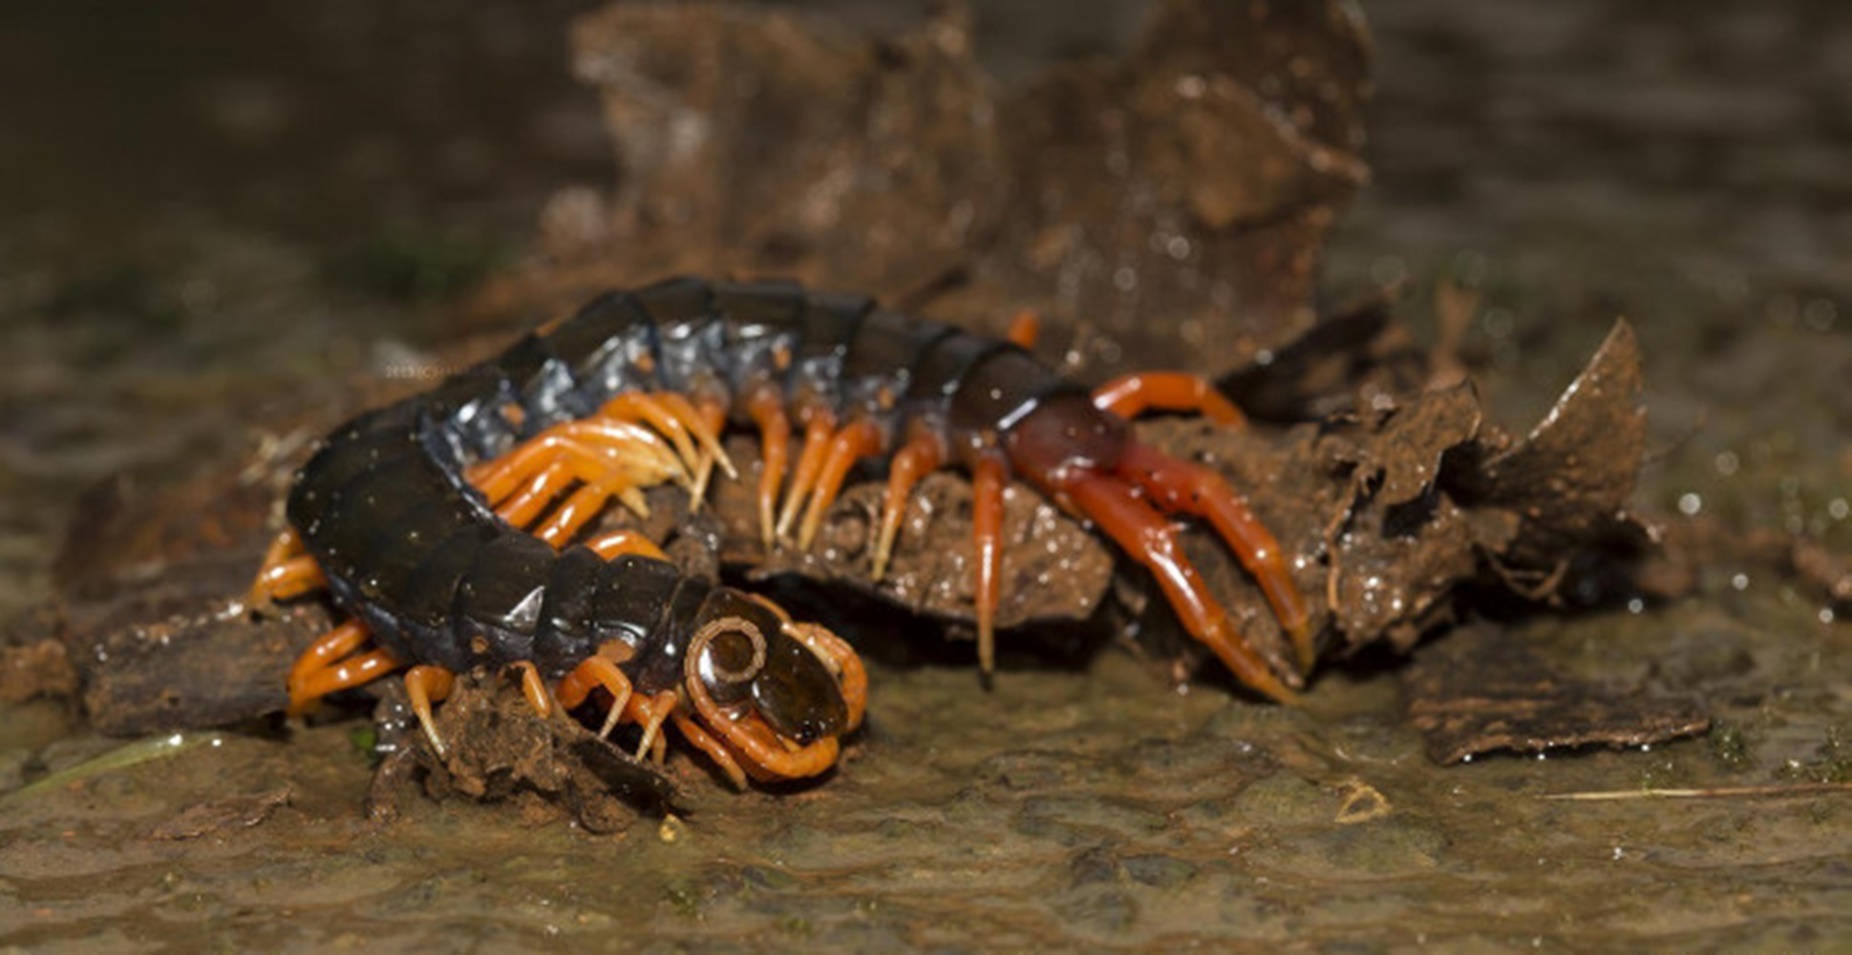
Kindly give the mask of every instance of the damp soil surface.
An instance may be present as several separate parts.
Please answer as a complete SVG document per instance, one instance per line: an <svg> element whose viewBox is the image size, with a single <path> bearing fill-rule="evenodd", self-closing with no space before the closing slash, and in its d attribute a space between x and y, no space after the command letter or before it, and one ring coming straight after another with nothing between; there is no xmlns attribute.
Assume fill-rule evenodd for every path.
<svg viewBox="0 0 1852 955"><path fill-rule="evenodd" d="M1428 357L1424 438L1454 447L1466 429L1447 395L1470 379L1475 411L1522 432L1549 412L1623 316L1642 362L1645 464L1625 506L1662 540L1624 574L1522 560L1460 619L1398 630L1340 592L1347 625L1298 709L1261 704L1214 677L1192 681L1151 641L1074 638L1054 619L1025 631L988 689L977 678L952 595L900 606L854 589L854 561L824 567L805 591L870 658L870 716L836 772L816 785L736 794L685 754L669 759L670 813L617 809L593 793L595 778L659 795L655 778L597 751L534 787L391 785L396 722L358 707L305 726L244 717L276 706L266 666L323 623L309 607L253 640L186 650L217 667L227 711L175 721L152 668L120 664L123 651L159 656L178 634L224 635L236 620L180 620L248 573L283 466L335 409L417 387L454 355L478 354L598 272L602 244L668 227L613 183L607 127L640 120L585 55L610 17L573 4L238 5L103 24L47 9L8 11L4 207L0 285L0 607L10 619L0 680L0 949L766 948L1288 946L1311 949L1836 949L1852 940L1852 395L1852 209L1840 171L1852 157L1852 18L1830 3L1721 4L1696 24L1681 10L1513 0L1467 5L1435 1L1363 5L1373 36L1367 143L1349 141L1353 101L1305 78L1349 75L1335 54L1219 86L1140 47L1136 4L1051 19L1037 3L977 18L975 59L1002 85L954 88L1005 117L1119 98L1130 121L1082 127L1016 125L983 141L982 166L913 178L955 201L972 183L1033 181L1023 156L1052 155L1046 177L1080 182L1093 162L1127 189L1073 192L1081 206L1122 199L1117 231L1063 231L1046 205L985 224L885 220L864 245L813 241L876 211L794 197L792 228L717 245L716 268L778 263L836 285L884 240L921 260L864 282L974 321L1003 322L1010 301L1044 307L1082 374L1195 335L1229 343L1217 372L1285 359L1312 319L1401 284L1393 311ZM903 38L864 58L848 40L792 65L792 89L831 68L881 70L872 98L905 115L908 70L968 78L957 37L879 4L824 4L840 25ZM1174 194L1161 188L1227 144L1151 135L1138 121L1194 90L1205 129L1269 129L1266 98L1322 103L1276 143L1289 174ZM1207 307L1171 336L1127 333L1221 275L1271 317L1221 326ZM1075 589L1123 590L1103 562L1082 560ZM888 162L888 153L819 151L820 170ZM1022 519L1058 541L1075 532L1021 500ZM60 656L71 631L111 635ZM1258 411L1288 400L1261 389L1243 396ZM950 513L963 489L955 481L933 492ZM1384 461L1385 485L1419 462ZM680 210L710 227L726 210Z"/></svg>

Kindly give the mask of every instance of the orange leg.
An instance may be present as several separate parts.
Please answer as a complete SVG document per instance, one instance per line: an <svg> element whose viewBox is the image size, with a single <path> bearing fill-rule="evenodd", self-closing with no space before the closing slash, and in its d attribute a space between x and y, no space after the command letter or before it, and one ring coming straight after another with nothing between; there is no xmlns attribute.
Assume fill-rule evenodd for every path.
<svg viewBox="0 0 1852 955"><path fill-rule="evenodd" d="M725 425L726 405L717 399L705 398L698 403L691 403L680 395L666 393L663 398L684 409L691 419L690 429L702 443L703 449L690 493L690 513L698 511L703 500L715 465L719 463L729 477L737 478L737 472L717 438Z"/></svg>
<svg viewBox="0 0 1852 955"><path fill-rule="evenodd" d="M662 725L677 709L678 699L674 690L665 690L648 699L637 693L631 697L630 704L633 719L643 725L644 730L634 757L641 760L646 752L660 765L664 760L666 755L666 739L661 732Z"/></svg>
<svg viewBox="0 0 1852 955"><path fill-rule="evenodd" d="M607 561L625 554L634 554L668 562L668 556L653 542L640 532L629 529L619 529L588 541L586 546Z"/></svg>
<svg viewBox="0 0 1852 955"><path fill-rule="evenodd" d="M556 461L572 459L594 462L601 471L620 473L628 483L646 485L669 479L687 481L687 471L661 439L647 429L627 422L589 419L552 426L499 458L473 465L465 475L494 505L503 501L526 480Z"/></svg>
<svg viewBox="0 0 1852 955"><path fill-rule="evenodd" d="M600 739L607 737L623 716L633 700L632 683L614 662L602 656L593 656L585 659L563 678L558 686L557 697L564 708L569 709L582 704L593 688L603 686L612 697L612 703L608 710L606 720L599 732Z"/></svg>
<svg viewBox="0 0 1852 955"><path fill-rule="evenodd" d="M790 424L782 405L782 397L775 386L764 385L757 388L747 400L747 412L761 433L762 469L757 489L757 498L763 544L769 553L774 543L775 513L778 492L782 484L789 452Z"/></svg>
<svg viewBox="0 0 1852 955"><path fill-rule="evenodd" d="M559 433L604 451L610 456L640 471L639 479L643 484L671 478L686 487L689 475L683 462L662 438L646 427L630 422L589 418L555 426Z"/></svg>
<svg viewBox="0 0 1852 955"><path fill-rule="evenodd" d="M746 774L724 744L701 728L697 722L681 712L674 712L671 719L683 736L712 759L737 789L743 791L747 786Z"/></svg>
<svg viewBox="0 0 1852 955"><path fill-rule="evenodd" d="M804 443L775 529L775 535L784 537L809 493L829 449L830 439L835 429L834 415L826 410L819 409L812 412L805 421Z"/></svg>
<svg viewBox="0 0 1852 955"><path fill-rule="evenodd" d="M1132 556L1151 571L1187 630L1198 640L1208 646L1243 683L1282 703L1293 703L1297 696L1277 679L1266 662L1233 631L1225 611L1208 590L1201 577L1183 553L1174 529L1162 515L1138 499L1132 486L1116 478L1088 475L1071 478L1063 488L1074 505L1112 538L1124 552Z"/></svg>
<svg viewBox="0 0 1852 955"><path fill-rule="evenodd" d="M520 671L524 697L540 718L545 719L551 716L553 708L553 701L535 665L531 661L521 660L511 665Z"/></svg>
<svg viewBox="0 0 1852 955"><path fill-rule="evenodd" d="M1014 317L1007 333L1007 339L1023 349L1033 349L1039 337L1039 315L1036 310L1026 308L1019 311Z"/></svg>
<svg viewBox="0 0 1852 955"><path fill-rule="evenodd" d="M729 477L737 477L737 472L719 440L719 423L683 395L675 392L659 392L655 396L693 437L704 453L704 457L711 457L710 468L715 460ZM724 405L719 418L724 422Z"/></svg>
<svg viewBox="0 0 1852 955"><path fill-rule="evenodd" d="M849 471L859 458L880 452L882 443L879 429L867 418L858 418L842 428L831 442L829 454L819 474L798 539L798 549L808 549L828 509L834 502Z"/></svg>
<svg viewBox="0 0 1852 955"><path fill-rule="evenodd" d="M247 603L260 606L281 599L288 599L325 586L326 580L315 560L305 552L300 538L293 528L287 528L276 537L268 548L247 599Z"/></svg>
<svg viewBox="0 0 1852 955"><path fill-rule="evenodd" d="M721 449L713 458L714 463L722 465L729 478L738 479L737 470L724 450L724 445L718 439L725 431L727 421L728 407L727 403L718 397L708 396L696 402L696 409L708 433L716 437L716 447Z"/></svg>
<svg viewBox="0 0 1852 955"><path fill-rule="evenodd" d="M604 508L609 497L601 490L590 485L578 489L550 515L546 522L533 532L535 536L557 549L563 548L573 537Z"/></svg>
<svg viewBox="0 0 1852 955"><path fill-rule="evenodd" d="M620 463L571 437L555 434L541 434L485 467L472 469L467 478L491 501L505 501L531 476L543 472L555 464L563 465L572 477L616 496L640 483L652 483L653 474L639 474L625 471Z"/></svg>
<svg viewBox="0 0 1852 955"><path fill-rule="evenodd" d="M311 703L328 694L364 684L399 667L402 663L385 649L377 649L308 674L291 692L292 701L289 711L291 715L299 714Z"/></svg>
<svg viewBox="0 0 1852 955"><path fill-rule="evenodd" d="M311 676L351 653L367 640L368 630L357 620L349 620L320 637L301 653L293 664L286 683L290 693L292 711L310 702L299 695L298 688Z"/></svg>
<svg viewBox="0 0 1852 955"><path fill-rule="evenodd" d="M694 440L678 417L653 394L631 392L615 396L600 408L597 417L617 421L641 421L648 424L668 439L680 456L684 466L691 475L699 464Z"/></svg>
<svg viewBox="0 0 1852 955"><path fill-rule="evenodd" d="M1164 510L1206 518L1260 586L1295 648L1301 670L1310 670L1316 654L1308 627L1308 610L1287 566L1282 548L1268 529L1254 516L1243 497L1225 482L1220 474L1206 467L1178 460L1139 442L1129 442L1119 465L1120 474L1140 485Z"/></svg>
<svg viewBox="0 0 1852 955"><path fill-rule="evenodd" d="M1006 479L1004 462L997 457L985 455L975 463L972 480L973 502L973 527L975 551L975 598L978 633L978 652L981 671L988 676L994 669L994 620L1001 582L1000 575L1003 496Z"/></svg>
<svg viewBox="0 0 1852 955"><path fill-rule="evenodd" d="M1245 421L1245 415L1202 376L1180 372L1143 372L1123 375L1094 390L1093 403L1100 409L1128 420L1151 408L1169 411L1196 411L1215 422L1231 426L1241 426Z"/></svg>
<svg viewBox="0 0 1852 955"><path fill-rule="evenodd" d="M576 480L564 464L557 461L546 466L495 508L496 514L511 525L525 529L535 520L548 504Z"/></svg>
<svg viewBox="0 0 1852 955"><path fill-rule="evenodd" d="M273 540L266 551L262 564L266 567L281 563L305 553L305 548L299 534L291 527L286 527Z"/></svg>
<svg viewBox="0 0 1852 955"><path fill-rule="evenodd" d="M943 442L923 428L901 448L892 459L877 543L873 558L873 578L877 581L883 578L912 489L922 477L939 467L944 457Z"/></svg>
<svg viewBox="0 0 1852 955"><path fill-rule="evenodd" d="M445 755L446 749L435 727L431 703L446 699L453 689L454 676L447 668L431 665L418 665L409 669L404 676L404 684L411 706L436 754L441 757Z"/></svg>
<svg viewBox="0 0 1852 955"><path fill-rule="evenodd" d="M517 528L528 529L544 510L565 489L577 481L568 467L560 462L555 462L533 478L530 483L496 509L497 515ZM602 510L610 495L606 488L588 484L580 487L557 508L543 526L532 533L557 548L561 547L586 523ZM647 505L636 487L623 487L617 496L639 513L647 516Z"/></svg>
<svg viewBox="0 0 1852 955"><path fill-rule="evenodd" d="M249 602L253 604L261 604L281 600L287 600L326 586L326 578L315 559L309 555L305 554L290 558L278 564L268 565L261 570L253 586Z"/></svg>

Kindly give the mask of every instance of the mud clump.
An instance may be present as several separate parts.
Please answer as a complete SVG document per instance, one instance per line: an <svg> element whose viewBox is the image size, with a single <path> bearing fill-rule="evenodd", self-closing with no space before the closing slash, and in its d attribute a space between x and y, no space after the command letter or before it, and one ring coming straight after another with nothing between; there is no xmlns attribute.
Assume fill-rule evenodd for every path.
<svg viewBox="0 0 1852 955"><path fill-rule="evenodd" d="M658 770L626 754L557 711L547 718L536 714L513 681L479 672L460 676L449 699L436 711L435 727L446 748L440 756L422 735L399 683L386 680L374 720L380 731L376 751L384 754L368 797L369 812L377 819L394 818L406 797L421 794L440 800L460 796L480 801L514 803L530 821L545 822L564 816L593 832L617 832L628 828L641 812L669 809L677 797L674 785Z"/></svg>

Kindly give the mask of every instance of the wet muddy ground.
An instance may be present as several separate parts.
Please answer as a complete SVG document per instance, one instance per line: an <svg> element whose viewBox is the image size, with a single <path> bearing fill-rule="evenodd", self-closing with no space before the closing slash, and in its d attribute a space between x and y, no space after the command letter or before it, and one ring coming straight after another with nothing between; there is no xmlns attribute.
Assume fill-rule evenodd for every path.
<svg viewBox="0 0 1852 955"><path fill-rule="evenodd" d="M833 779L797 793L735 795L678 760L686 811L595 836L533 806L408 799L390 821L369 817L370 723L104 738L51 698L6 704L0 722L0 944L32 949L533 947L568 942L583 948L1284 944L1308 948L1836 949L1852 936L1852 741L1844 560L1852 550L1851 198L1842 171L1852 157L1852 20L1829 3L1717 4L1696 24L1685 10L1508 1L1365 6L1376 37L1368 185L1336 226L1319 285L1330 303L1405 280L1399 313L1451 352L1501 421L1535 421L1623 314L1644 354L1648 462L1632 505L1663 520L1676 549L1637 593L1566 593L1567 614L1512 608L1426 644L1408 665L1386 652L1324 669L1300 710L1257 705L1214 682L1174 691L1165 667L1114 645L1080 656L1014 654L989 693L958 653L874 654L870 725ZM0 466L0 609L29 614L52 590L53 558L86 486L127 468L138 487L175 481L261 445L249 423L289 419L360 387L392 389L447 343L505 320L469 290L522 258L560 187L609 182L599 100L565 75L566 4L474 7L337 5L226 8L203 36L194 16L103 26L20 10L9 64L4 247ZM1406 711L1466 656L1501 659L1515 647L1553 676L1691 703L1711 718L1707 735L1643 747L1485 756L1443 769ZM1023 76L1055 54L1120 51L1134 19L1103 3L1097 31L1039 26L1027 12L979 20L979 55L1001 76ZM1447 277L1480 295L1455 322L1432 291ZM860 22L888 29L905 16L841 3Z"/></svg>

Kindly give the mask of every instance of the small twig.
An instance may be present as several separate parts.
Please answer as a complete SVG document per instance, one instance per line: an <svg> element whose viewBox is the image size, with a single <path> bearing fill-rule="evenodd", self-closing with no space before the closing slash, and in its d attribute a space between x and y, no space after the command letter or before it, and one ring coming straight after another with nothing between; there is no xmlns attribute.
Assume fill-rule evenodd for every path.
<svg viewBox="0 0 1852 955"><path fill-rule="evenodd" d="M1658 789L1654 788L1630 790L1590 791L1544 794L1540 798L1548 800L1587 801L1612 801L1661 798L1777 797L1827 792L1852 792L1852 782L1819 782L1778 785L1682 789Z"/></svg>

